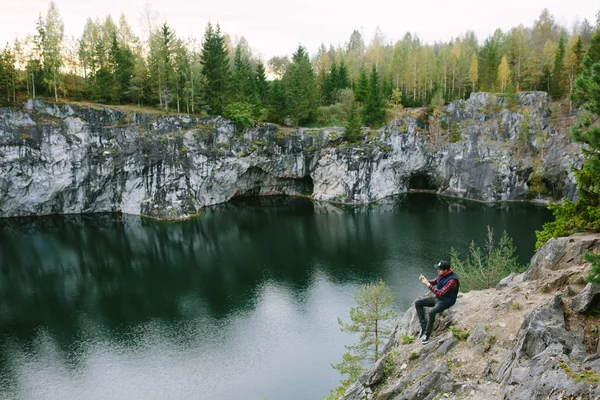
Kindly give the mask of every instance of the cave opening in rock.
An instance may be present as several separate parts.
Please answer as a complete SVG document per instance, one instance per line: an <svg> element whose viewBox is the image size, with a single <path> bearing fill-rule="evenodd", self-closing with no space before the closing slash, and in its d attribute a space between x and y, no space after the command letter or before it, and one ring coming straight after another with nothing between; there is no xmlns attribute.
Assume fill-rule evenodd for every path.
<svg viewBox="0 0 600 400"><path fill-rule="evenodd" d="M438 186L433 176L425 173L421 173L413 175L409 178L409 183L408 188L409 190L426 191L438 191Z"/></svg>
<svg viewBox="0 0 600 400"><path fill-rule="evenodd" d="M232 197L251 197L262 196L285 195L303 195L312 196L314 189L314 183L312 177L308 174L301 178L281 177L277 177L270 174L260 168L254 166L247 169L238 179L236 183L237 189Z"/></svg>
<svg viewBox="0 0 600 400"><path fill-rule="evenodd" d="M312 177L309 175L305 175L300 181L301 185L302 184L303 188L300 192L300 193L311 196L313 194L314 190L314 183Z"/></svg>

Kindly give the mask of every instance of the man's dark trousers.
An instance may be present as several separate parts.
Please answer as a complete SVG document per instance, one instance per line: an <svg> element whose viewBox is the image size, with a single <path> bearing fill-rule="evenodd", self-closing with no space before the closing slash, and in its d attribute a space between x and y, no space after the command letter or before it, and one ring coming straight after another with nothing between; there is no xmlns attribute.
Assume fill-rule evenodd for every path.
<svg viewBox="0 0 600 400"><path fill-rule="evenodd" d="M433 296L430 296L419 299L415 301L415 305L418 317L420 322L422 335L425 333L429 336L432 332L435 320L436 314L441 312L450 307L449 304L441 300L436 301ZM425 319L423 307L432 307L428 312L428 320Z"/></svg>

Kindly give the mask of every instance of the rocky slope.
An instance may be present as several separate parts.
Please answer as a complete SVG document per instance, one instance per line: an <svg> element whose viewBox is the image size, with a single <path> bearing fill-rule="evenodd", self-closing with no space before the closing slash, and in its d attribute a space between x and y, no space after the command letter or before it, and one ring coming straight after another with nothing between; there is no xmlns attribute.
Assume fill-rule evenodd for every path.
<svg viewBox="0 0 600 400"><path fill-rule="evenodd" d="M432 340L426 345L417 342L407 343L407 336L416 337L420 328L414 307L410 308L396 327L379 361L346 392L342 399L383 399L406 400L451 398L488 400L497 399L600 399L600 345L599 341L600 321L600 287L585 283L583 277L589 267L581 258L581 250L600 251L600 234L583 234L551 240L536 253L526 273L508 277L495 289L475 291L460 295L456 305L443 313L436 325ZM455 326L461 333L470 333L467 340L459 340L449 326Z"/></svg>
<svg viewBox="0 0 600 400"><path fill-rule="evenodd" d="M520 200L531 198L531 177L536 175L546 188L546 196L551 199L574 198L577 190L569 167L578 163L579 148L571 143L565 130L553 125L548 95L541 92L518 93L518 104L508 105L505 100L486 93L474 93L469 100L453 102L436 118L403 113L397 120L378 131L366 132L366 139L351 146L343 141L341 129L297 129L286 134L269 124L240 132L228 121L221 118L202 119L188 116L169 116L119 111L108 107L77 105L57 105L29 100L21 110L0 108L0 217L62 213L119 212L165 218L179 218L196 214L205 206L225 202L240 195L307 195L319 200L353 203L369 202L413 189L429 189L442 194L483 201ZM528 114L528 149L517 150L517 139ZM451 131L460 135L460 140L450 144Z"/></svg>

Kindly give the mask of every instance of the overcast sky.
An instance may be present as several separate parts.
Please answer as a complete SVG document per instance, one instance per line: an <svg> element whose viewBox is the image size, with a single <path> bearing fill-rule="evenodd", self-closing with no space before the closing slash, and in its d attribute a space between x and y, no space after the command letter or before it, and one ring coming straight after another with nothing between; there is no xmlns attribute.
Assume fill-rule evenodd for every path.
<svg viewBox="0 0 600 400"><path fill-rule="evenodd" d="M200 39L208 21L221 24L222 31L230 34L232 38L244 36L252 48L266 60L275 55L290 55L300 43L313 55L321 43L337 45L347 42L353 30L358 29L367 43L378 25L389 42L401 39L407 31L417 35L424 42L447 41L470 30L474 30L481 42L498 27L505 31L520 24L531 26L544 8L548 8L558 23L571 29L576 20L587 19L594 25L600 2L593 0L511 0L488 1L458 0L392 1L370 0L365 1L345 0L209 0L55 0L65 25L65 34L79 38L87 17L104 17L110 13L116 22L123 11L136 33L141 34L140 15L149 3L161 21L166 19L180 37L186 38L191 36ZM0 45L34 32L38 13L45 13L50 2L45 0L0 0Z"/></svg>

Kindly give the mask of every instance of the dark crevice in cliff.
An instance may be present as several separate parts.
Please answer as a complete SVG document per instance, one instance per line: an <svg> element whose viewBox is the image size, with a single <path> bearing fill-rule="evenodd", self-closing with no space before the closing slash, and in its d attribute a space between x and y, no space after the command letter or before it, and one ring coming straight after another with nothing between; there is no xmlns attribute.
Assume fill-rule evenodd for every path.
<svg viewBox="0 0 600 400"><path fill-rule="evenodd" d="M424 173L420 173L422 174L417 174L413 175L409 178L409 182L408 189L411 190L420 190L433 191L437 191L439 188L432 175Z"/></svg>
<svg viewBox="0 0 600 400"><path fill-rule="evenodd" d="M260 168L254 166L247 169L238 179L236 183L236 190L232 197L247 197L277 195L294 195L299 194L312 195L314 188L313 178L309 175L299 178L292 177L280 178L272 175Z"/></svg>

